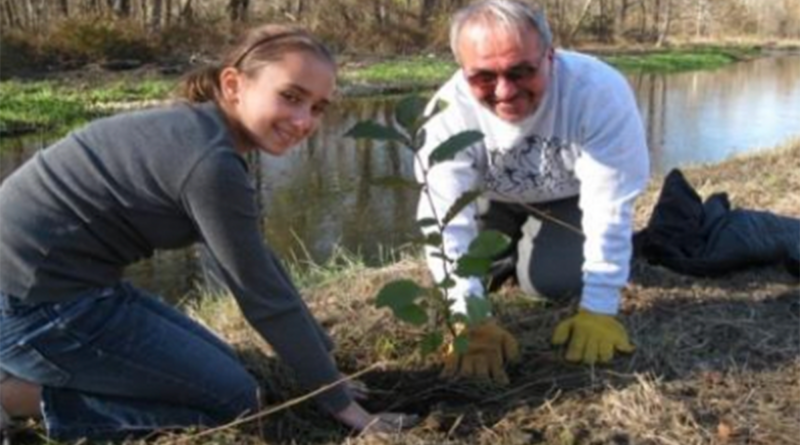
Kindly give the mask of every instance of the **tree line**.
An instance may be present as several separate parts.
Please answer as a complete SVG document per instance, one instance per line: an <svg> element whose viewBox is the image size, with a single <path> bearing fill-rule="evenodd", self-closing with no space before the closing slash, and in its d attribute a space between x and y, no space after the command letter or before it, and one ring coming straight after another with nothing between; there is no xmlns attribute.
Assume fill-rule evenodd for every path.
<svg viewBox="0 0 800 445"><path fill-rule="evenodd" d="M66 20L97 20L120 21L150 33L158 33L175 26L229 25L235 30L243 23L269 21L301 24L329 39L337 49L382 49L398 52L408 52L428 48L441 48L447 45L447 25L450 14L469 0L170 0L0 0L0 24L3 30L41 33ZM800 0L541 0L540 4L546 9L557 40L564 47L583 41L610 43L630 41L660 45L671 39L690 40L736 37L753 37L761 39L800 39Z"/></svg>

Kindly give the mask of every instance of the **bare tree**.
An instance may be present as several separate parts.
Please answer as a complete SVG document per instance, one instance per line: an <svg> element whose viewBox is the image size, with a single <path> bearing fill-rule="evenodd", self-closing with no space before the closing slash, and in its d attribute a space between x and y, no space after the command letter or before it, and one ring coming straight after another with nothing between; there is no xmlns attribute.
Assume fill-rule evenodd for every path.
<svg viewBox="0 0 800 445"><path fill-rule="evenodd" d="M3 20L3 29L14 28L20 28L22 27L20 15L13 0L3 0L2 4Z"/></svg>
<svg viewBox="0 0 800 445"><path fill-rule="evenodd" d="M696 4L695 11L695 38L701 38L705 33L705 23L707 12L708 6L706 0L695 0Z"/></svg>
<svg viewBox="0 0 800 445"><path fill-rule="evenodd" d="M629 10L632 5L630 0L621 0L621 4L617 10L616 22L618 29L624 30L626 25Z"/></svg>
<svg viewBox="0 0 800 445"><path fill-rule="evenodd" d="M383 0L372 0L373 11L374 19L379 26L384 26L387 21L387 11L386 6Z"/></svg>
<svg viewBox="0 0 800 445"><path fill-rule="evenodd" d="M670 30L671 21L672 17L671 10L672 0L664 0L663 6L664 6L663 22L658 30L657 39L655 45L658 48L660 48L666 40Z"/></svg>
<svg viewBox="0 0 800 445"><path fill-rule="evenodd" d="M427 26L436 4L435 0L421 0L420 5L418 16L418 23L421 28L423 28Z"/></svg>
<svg viewBox="0 0 800 445"><path fill-rule="evenodd" d="M779 37L790 38L796 38L800 37L800 27L796 26L800 17L800 3L796 0L783 0L783 8L785 12L779 20L778 27L778 31Z"/></svg>
<svg viewBox="0 0 800 445"><path fill-rule="evenodd" d="M162 20L163 14L163 0L152 0L150 12L149 28L151 32L156 32L161 29Z"/></svg>
<svg viewBox="0 0 800 445"><path fill-rule="evenodd" d="M646 38L648 30L648 10L647 5L645 1L639 1L640 11L640 22L639 31L640 39Z"/></svg>
<svg viewBox="0 0 800 445"><path fill-rule="evenodd" d="M108 0L108 5L116 17L126 17L130 16L131 12L131 5L130 0Z"/></svg>
<svg viewBox="0 0 800 445"><path fill-rule="evenodd" d="M101 13L102 9L102 3L98 0L83 0L82 5L82 11L87 14L92 15L96 15Z"/></svg>
<svg viewBox="0 0 800 445"><path fill-rule="evenodd" d="M464 0L276 0L257 2L244 0L0 0L0 24L3 32L18 29L31 30L31 36L46 38L46 31L62 17L78 18L100 16L121 20L134 18L141 27L157 32L177 20L181 23L197 23L224 15L234 23L246 22L251 14L262 14L267 18L287 19L323 33L340 47L405 51L440 43L447 30L432 27L446 26L448 15L469 2ZM558 43L565 46L573 44L579 36L612 43L620 36L630 37L661 46L670 38L703 39L750 35L764 39L800 37L800 0L537 0L545 8Z"/></svg>
<svg viewBox="0 0 800 445"><path fill-rule="evenodd" d="M574 23L570 28L570 31L565 35L566 39L561 43L568 46L574 41L575 37L580 29L582 23L586 17L588 12L591 5L594 0L585 0L585 1L577 18Z"/></svg>
<svg viewBox="0 0 800 445"><path fill-rule="evenodd" d="M228 15L231 22L245 22L247 21L249 5L249 0L229 0L227 5Z"/></svg>
<svg viewBox="0 0 800 445"><path fill-rule="evenodd" d="M192 23L194 20L194 11L192 5L192 0L183 0L179 7L179 20L183 23Z"/></svg>

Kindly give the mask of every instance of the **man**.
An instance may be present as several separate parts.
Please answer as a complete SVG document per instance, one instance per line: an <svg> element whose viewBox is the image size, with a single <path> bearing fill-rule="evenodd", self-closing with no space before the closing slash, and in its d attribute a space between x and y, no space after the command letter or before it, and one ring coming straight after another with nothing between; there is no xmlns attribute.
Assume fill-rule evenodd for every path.
<svg viewBox="0 0 800 445"><path fill-rule="evenodd" d="M615 351L632 352L625 329L616 319L622 287L627 283L631 255L632 209L635 198L645 188L650 170L644 131L633 94L624 76L594 57L552 48L551 33L542 10L515 0L491 0L474 3L457 12L451 24L451 47L461 69L436 93L428 108L443 100L449 105L424 126L426 142L415 170L420 181L427 179L430 196L423 190L418 212L418 219L442 216L464 192L480 189L489 209L480 214L475 204L467 207L450 222L443 234L446 257L457 258L463 254L480 229L498 229L513 238L512 250L494 264L510 264L524 290L553 300L581 294L579 311L559 324L553 336L553 344L568 343L566 359L590 364L610 361ZM518 354L515 340L501 327L492 322L470 327L468 352L446 356L444 375L486 377L501 383L508 382L502 365ZM468 130L482 131L484 139L459 153L454 160L427 166L428 154L450 136ZM467 296L484 297L484 285L477 279L456 277L456 284L449 293L455 311L465 313ZM437 282L444 278L443 261L429 249L427 261Z"/></svg>

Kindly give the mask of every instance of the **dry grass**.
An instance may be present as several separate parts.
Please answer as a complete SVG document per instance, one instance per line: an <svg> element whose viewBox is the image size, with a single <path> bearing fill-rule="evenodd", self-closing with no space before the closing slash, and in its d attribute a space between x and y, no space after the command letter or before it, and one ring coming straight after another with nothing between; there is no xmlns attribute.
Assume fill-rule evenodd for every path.
<svg viewBox="0 0 800 445"><path fill-rule="evenodd" d="M422 424L405 433L387 437L354 437L309 403L281 411L257 424L234 428L201 440L192 440L191 434L158 437L156 443L249 444L505 444L651 444L655 445L730 444L788 445L796 443L800 433L800 291L796 281L780 268L760 268L715 279L692 278L641 263L635 264L632 281L624 293L623 318L638 348L632 355L616 359L611 366L589 368L565 363L548 342L555 323L573 309L569 305L549 306L520 294L516 288L507 287L494 297L498 319L519 338L523 361L510 369L511 385L503 387L439 380L436 361L421 358L414 352L415 332L372 306L371 299L384 282L400 277L426 281L429 275L421 261L413 254L381 269L369 269L356 262L303 291L311 309L337 342L336 358L345 371L354 372L380 360L390 363L385 369L368 373L363 379L375 391L368 405L370 409L414 412L424 416ZM717 166L692 168L684 173L702 195L727 190L734 206L800 216L800 139L767 154L740 158ZM268 405L301 396L289 372L273 359L268 347L245 325L230 298L205 300L191 312L227 338L241 353L243 360L265 385ZM642 228L656 199L661 178L655 178L652 186L637 206L636 225Z"/></svg>

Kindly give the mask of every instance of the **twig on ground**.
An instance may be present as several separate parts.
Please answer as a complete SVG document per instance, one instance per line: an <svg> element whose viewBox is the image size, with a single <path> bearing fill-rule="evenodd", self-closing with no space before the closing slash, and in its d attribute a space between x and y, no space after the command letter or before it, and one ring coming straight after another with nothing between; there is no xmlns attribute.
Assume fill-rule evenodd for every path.
<svg viewBox="0 0 800 445"><path fill-rule="evenodd" d="M254 420L263 418L308 400L334 387L343 383L357 378L377 368L383 368L387 366L387 362L379 362L370 366L355 373L345 376L333 383L321 387L304 395L263 411L238 419L234 421L218 427L208 429L196 434L185 437L177 441L178 444L193 443L199 438L203 437L241 425L248 423Z"/></svg>

